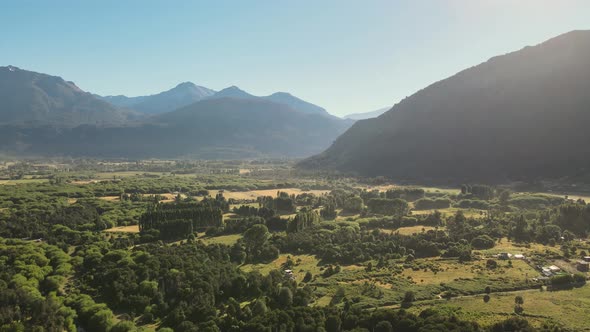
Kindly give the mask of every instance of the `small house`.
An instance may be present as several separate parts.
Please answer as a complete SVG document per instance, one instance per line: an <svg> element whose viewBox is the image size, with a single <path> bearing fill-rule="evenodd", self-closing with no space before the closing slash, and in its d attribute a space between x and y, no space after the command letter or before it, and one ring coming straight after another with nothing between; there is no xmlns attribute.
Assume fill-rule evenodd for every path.
<svg viewBox="0 0 590 332"><path fill-rule="evenodd" d="M548 277L552 276L553 273L551 271L548 267L543 267L541 268L541 272L544 276Z"/></svg>
<svg viewBox="0 0 590 332"><path fill-rule="evenodd" d="M557 266L555 265L551 265L550 267L549 265L549 269L552 273L556 273L562 270Z"/></svg>
<svg viewBox="0 0 590 332"><path fill-rule="evenodd" d="M577 270L578 270L582 272L586 272L590 271L590 263L586 261L582 261L582 260L577 262Z"/></svg>
<svg viewBox="0 0 590 332"><path fill-rule="evenodd" d="M590 262L590 256L584 256L583 259L584 261L589 262Z"/></svg>
<svg viewBox="0 0 590 332"><path fill-rule="evenodd" d="M508 253L500 253L498 256L499 259L503 259L504 260L509 259L511 255Z"/></svg>
<svg viewBox="0 0 590 332"><path fill-rule="evenodd" d="M525 256L522 254L515 254L514 257L515 259L519 259L521 260L525 259Z"/></svg>

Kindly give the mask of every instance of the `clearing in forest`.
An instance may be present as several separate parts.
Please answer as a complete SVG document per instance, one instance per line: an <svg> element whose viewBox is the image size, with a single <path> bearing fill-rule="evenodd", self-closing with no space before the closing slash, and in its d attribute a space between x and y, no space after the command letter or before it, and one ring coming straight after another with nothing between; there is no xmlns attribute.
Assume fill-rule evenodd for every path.
<svg viewBox="0 0 590 332"><path fill-rule="evenodd" d="M226 199L232 198L238 200L255 200L259 197L266 196L276 197L278 192L285 192L290 195L297 195L305 193L309 193L317 196L331 192L328 190L306 190L306 191L296 188L281 188L277 189L256 190L248 191L235 191L237 192L225 191L223 194Z"/></svg>
<svg viewBox="0 0 590 332"><path fill-rule="evenodd" d="M110 228L105 230L105 232L116 233L116 232L125 233L139 233L139 225L132 225L128 226L121 226Z"/></svg>

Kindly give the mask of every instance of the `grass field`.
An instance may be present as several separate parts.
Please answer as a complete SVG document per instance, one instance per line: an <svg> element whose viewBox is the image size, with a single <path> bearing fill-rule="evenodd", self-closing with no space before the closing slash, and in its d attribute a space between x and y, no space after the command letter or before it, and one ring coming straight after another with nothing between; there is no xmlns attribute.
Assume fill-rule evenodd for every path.
<svg viewBox="0 0 590 332"><path fill-rule="evenodd" d="M426 301L422 303L416 303L410 310L417 313L429 307L447 307L455 311L459 318L473 319L483 326L489 326L496 322L512 316L514 311L514 296L522 296L524 300L523 308L527 319L537 326L544 320L549 319L562 324L571 329L590 331L590 285L579 288L552 292L535 290L531 290L490 294L490 300L487 304L483 300L483 296L463 297L449 300L431 301Z"/></svg>
<svg viewBox="0 0 590 332"><path fill-rule="evenodd" d="M525 246L510 241L506 238L502 238L500 243L496 242L496 244L492 249L478 250L478 251L485 255L491 255L498 254L504 252L515 254L524 254L525 256L529 256L533 253L543 253L547 251L559 253L561 249L557 246L553 247L549 246L545 246L541 244L535 243L529 244Z"/></svg>
<svg viewBox="0 0 590 332"><path fill-rule="evenodd" d="M486 269L485 260L477 260L472 262L460 263L455 260L435 259L425 259L420 262L430 263L437 267L438 271L435 275L434 271L421 269L419 270L405 269L402 275L407 278L412 280L418 284L437 284L444 283L455 288L462 289L461 284L467 284L480 283L483 290L487 284L494 288L495 283L499 289L504 285L526 284L526 279L534 278L540 274L525 262L520 260L512 260L512 267L507 267L507 263L499 262L499 267L493 270ZM464 289L468 292L471 287ZM480 287L474 285L472 287Z"/></svg>
<svg viewBox="0 0 590 332"><path fill-rule="evenodd" d="M19 184L38 183L43 183L48 182L48 179L20 179L18 180L0 180L0 185L15 185Z"/></svg>
<svg viewBox="0 0 590 332"><path fill-rule="evenodd" d="M115 227L108 229L105 230L105 232L114 233L139 233L139 226L137 225L132 225L128 226L123 226Z"/></svg>
<svg viewBox="0 0 590 332"><path fill-rule="evenodd" d="M401 235L409 235L421 233L423 231L435 230L437 228L430 226L426 226L416 225L418 226L403 227L393 230L385 229L381 229L382 232L389 233L393 232L394 233L398 233ZM439 230L444 230L444 227L439 227Z"/></svg>
<svg viewBox="0 0 590 332"><path fill-rule="evenodd" d="M247 191L235 191L237 192L225 191L223 194L226 199L231 198L239 200L256 200L256 198L263 196L269 196L276 197L278 191L285 192L291 195L298 195L304 193L310 193L316 195L321 195L329 192L329 190L312 190L304 191L300 189L296 188L282 188L280 189L257 190Z"/></svg>
<svg viewBox="0 0 590 332"><path fill-rule="evenodd" d="M299 282L301 282L308 271L314 276L321 273L321 267L318 265L319 261L314 255L291 255L281 254L277 259L267 264L245 264L240 267L243 272L257 271L264 275L269 273L271 271L277 269L282 270L284 264L290 255L295 265L292 269L294 273L295 279Z"/></svg>
<svg viewBox="0 0 590 332"><path fill-rule="evenodd" d="M201 233L197 238L198 240L202 240L205 244L209 245L210 244L222 244L230 246L237 242L238 240L242 238L242 235L238 234L234 234L218 236L214 237L206 237L204 233Z"/></svg>
<svg viewBox="0 0 590 332"><path fill-rule="evenodd" d="M120 197L118 196L105 196L101 197L98 197L99 199L107 201L119 201L120 199Z"/></svg>
<svg viewBox="0 0 590 332"><path fill-rule="evenodd" d="M439 211L442 215L446 217L455 215L458 211L462 211L466 218L482 218L483 216L482 214L483 210L472 209L454 208L447 208L445 209L440 209L418 210L413 210L411 215L426 215L434 213L435 211Z"/></svg>

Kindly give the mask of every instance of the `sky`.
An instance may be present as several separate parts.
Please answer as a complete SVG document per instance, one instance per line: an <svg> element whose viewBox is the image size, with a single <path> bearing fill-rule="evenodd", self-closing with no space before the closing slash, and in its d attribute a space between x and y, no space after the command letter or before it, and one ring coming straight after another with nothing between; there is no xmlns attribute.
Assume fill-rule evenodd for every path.
<svg viewBox="0 0 590 332"><path fill-rule="evenodd" d="M485 61L491 57L534 45L571 30L590 29L590 0L369 0L358 1L336 0L250 0L179 1L119 0L84 1L44 0L0 0L0 66L10 65L58 76L74 82L83 90L103 95L144 95L158 93L186 81L217 90L233 85L255 95L267 95L277 91L284 91L321 106L336 115L371 111L394 104L430 84Z"/></svg>

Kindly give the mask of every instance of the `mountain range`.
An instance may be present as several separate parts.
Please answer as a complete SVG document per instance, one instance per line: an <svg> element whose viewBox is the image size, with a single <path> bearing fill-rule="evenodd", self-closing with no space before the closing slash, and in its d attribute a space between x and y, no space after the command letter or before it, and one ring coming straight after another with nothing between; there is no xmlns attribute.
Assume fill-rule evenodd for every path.
<svg viewBox="0 0 590 332"><path fill-rule="evenodd" d="M534 46L501 56L494 57L483 63L460 72L453 76L428 86L398 103L390 110L376 118L358 121L342 135L324 152L300 163L300 167L311 169L331 169L371 176L380 175L419 181L459 181L472 180L502 181L518 179L536 179L588 173L590 169L590 156L586 151L590 138L590 31L573 31Z"/></svg>
<svg viewBox="0 0 590 332"><path fill-rule="evenodd" d="M83 91L72 82L66 81L59 77L23 70L13 66L0 67L0 124L5 124L26 126L49 125L64 127L70 127L82 124L89 124L104 126L120 125L134 117L134 113L126 110L122 110L111 104L96 98L91 94Z"/></svg>
<svg viewBox="0 0 590 332"><path fill-rule="evenodd" d="M214 95L216 91L200 86L198 86L191 82L184 82L169 90L156 94L147 96L129 97L122 95L104 97L96 95L95 96L118 107L131 109L146 115L163 113L172 111L199 101L207 97Z"/></svg>
<svg viewBox="0 0 590 332"><path fill-rule="evenodd" d="M392 108L390 107L385 107L374 111L359 113L354 113L343 116L342 118L346 119L357 120L361 120L378 117L380 115Z"/></svg>
<svg viewBox="0 0 590 332"><path fill-rule="evenodd" d="M149 157L236 158L273 157L301 157L320 152L353 123L331 115L324 109L282 91L268 96L256 97L234 86L219 91L215 91L189 82L182 83L167 91L148 96L130 97L121 95L104 97L86 92L59 77L24 70L11 66L0 68L0 152L21 154L120 157Z"/></svg>

